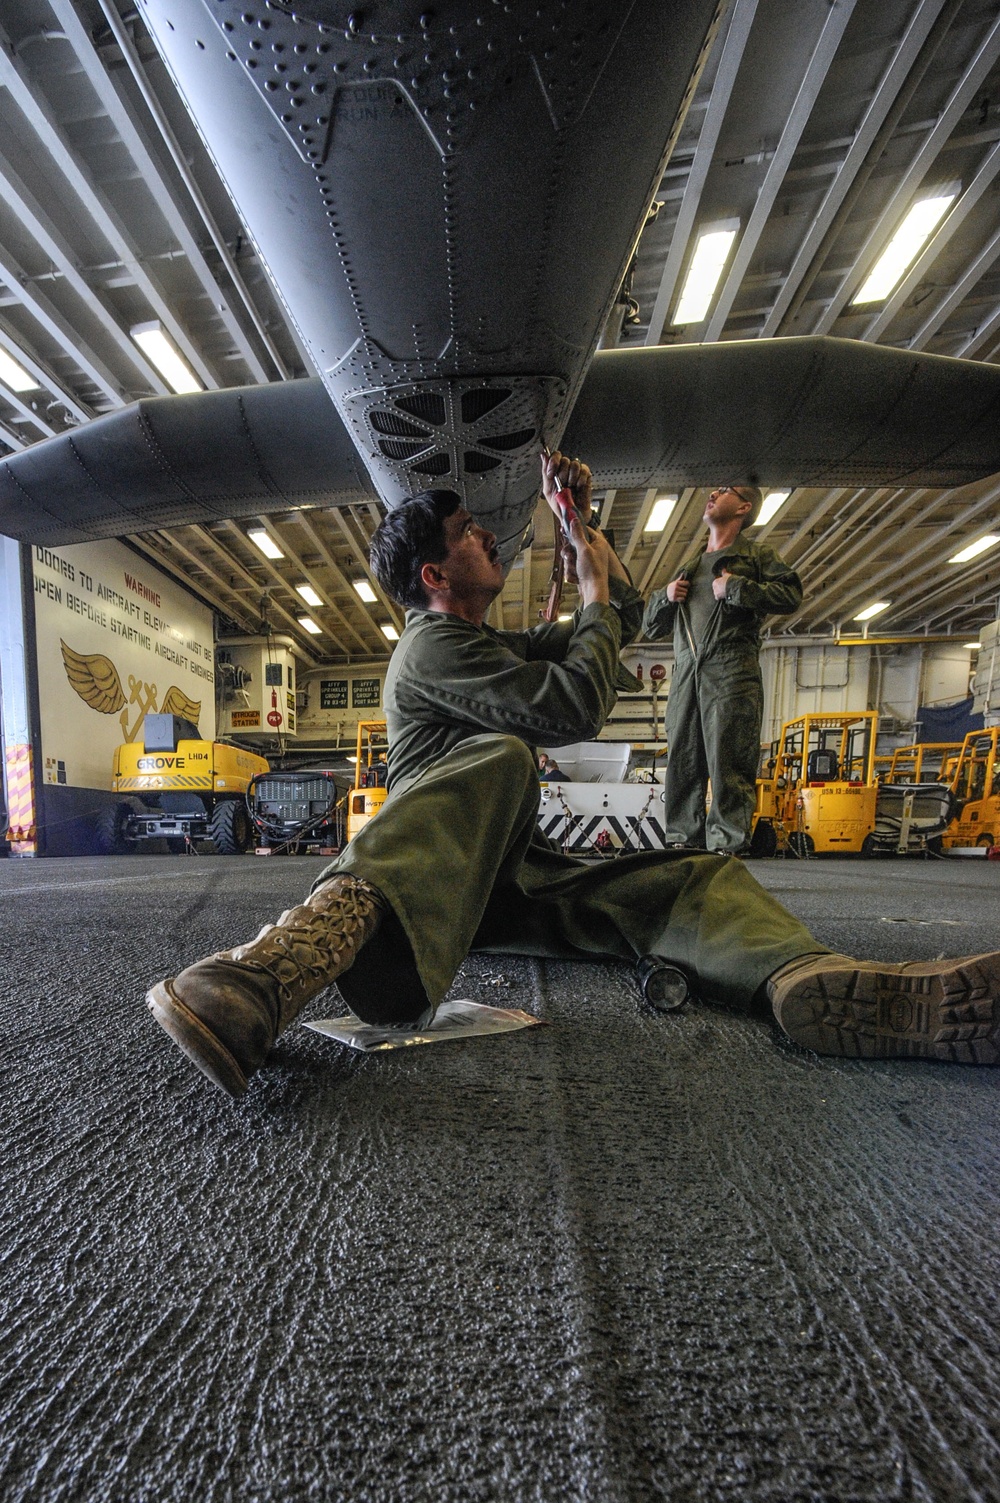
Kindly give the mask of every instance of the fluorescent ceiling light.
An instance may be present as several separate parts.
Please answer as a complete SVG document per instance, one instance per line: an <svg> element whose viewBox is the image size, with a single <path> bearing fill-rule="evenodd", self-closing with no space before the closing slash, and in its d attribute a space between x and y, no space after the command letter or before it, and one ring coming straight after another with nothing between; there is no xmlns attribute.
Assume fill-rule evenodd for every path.
<svg viewBox="0 0 1000 1503"><path fill-rule="evenodd" d="M679 326L702 322L707 314L739 228L739 220L728 220L708 227L698 238L673 319L674 325Z"/></svg>
<svg viewBox="0 0 1000 1503"><path fill-rule="evenodd" d="M920 200L913 205L852 300L852 305L871 303L885 300L902 278L957 195L956 189Z"/></svg>
<svg viewBox="0 0 1000 1503"><path fill-rule="evenodd" d="M203 386L181 355L159 321L155 320L133 326L130 330L131 337L147 356L175 393L180 394L201 391Z"/></svg>
<svg viewBox="0 0 1000 1503"><path fill-rule="evenodd" d="M677 502L677 495L657 496L643 529L644 533L662 532Z"/></svg>
<svg viewBox="0 0 1000 1503"><path fill-rule="evenodd" d="M372 587L367 580L356 580L352 582L354 588L362 600L368 603L374 603L377 598L376 594Z"/></svg>
<svg viewBox="0 0 1000 1503"><path fill-rule="evenodd" d="M791 494L791 490L774 490L765 495L760 512L753 526L761 527L771 521L781 507Z"/></svg>
<svg viewBox="0 0 1000 1503"><path fill-rule="evenodd" d="M271 559L277 559L285 556L266 530L262 528L248 529L248 537L265 556Z"/></svg>
<svg viewBox="0 0 1000 1503"><path fill-rule="evenodd" d="M958 564L970 561L1000 542L1000 535L987 534L967 546L948 560L949 563Z"/></svg>
<svg viewBox="0 0 1000 1503"><path fill-rule="evenodd" d="M560 614L557 618L557 622L570 622L573 618L572 614Z"/></svg>
<svg viewBox="0 0 1000 1503"><path fill-rule="evenodd" d="M0 349L0 384L15 392L22 392L39 388L39 384L6 350Z"/></svg>
<svg viewBox="0 0 1000 1503"><path fill-rule="evenodd" d="M866 621L871 619L882 612L890 606L891 602L875 602L854 616L853 620L860 621Z"/></svg>
<svg viewBox="0 0 1000 1503"><path fill-rule="evenodd" d="M383 623L380 627L382 632L388 640L393 641L399 640L399 634L395 626L389 623Z"/></svg>
<svg viewBox="0 0 1000 1503"><path fill-rule="evenodd" d="M981 650L981 643L978 641L974 642L970 642L963 644L965 649L972 651L977 651Z"/></svg>
<svg viewBox="0 0 1000 1503"><path fill-rule="evenodd" d="M297 618L298 622L306 631L312 635L317 635L321 634L321 628L310 616L301 616Z"/></svg>
<svg viewBox="0 0 1000 1503"><path fill-rule="evenodd" d="M309 584L297 585L296 590L300 597L305 600L307 604L314 607L318 607L322 605L322 599L313 587Z"/></svg>

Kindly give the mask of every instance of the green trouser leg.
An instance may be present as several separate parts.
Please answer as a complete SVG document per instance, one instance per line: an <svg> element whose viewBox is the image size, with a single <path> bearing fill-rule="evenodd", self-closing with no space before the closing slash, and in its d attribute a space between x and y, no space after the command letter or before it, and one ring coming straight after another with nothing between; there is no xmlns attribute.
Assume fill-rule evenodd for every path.
<svg viewBox="0 0 1000 1503"><path fill-rule="evenodd" d="M676 666L670 687L666 721L668 748L665 797L665 828L689 844L721 853L739 852L747 849L755 803L763 701L760 671L755 649L709 653L695 664L690 658ZM707 782L711 781L711 808L705 813Z"/></svg>
<svg viewBox="0 0 1000 1503"><path fill-rule="evenodd" d="M340 855L318 878L313 888L340 872L349 872L368 881L384 895L408 939L426 995L433 1007L441 1001L469 949L495 883L518 868L536 827L540 787L532 750L517 738L486 734L471 737L400 789L392 791L377 816L365 824Z"/></svg>
<svg viewBox="0 0 1000 1503"><path fill-rule="evenodd" d="M730 651L707 657L699 666L699 701L702 737L712 789L712 801L706 821L706 843L709 850L730 853L745 850L750 842L752 818L756 802L756 780L760 757L760 737L763 709L763 691L756 649L744 652Z"/></svg>
<svg viewBox="0 0 1000 1503"><path fill-rule="evenodd" d="M676 661L670 684L665 721L665 732L668 750L665 778L664 828L669 839L677 839L689 846L704 849L706 842L706 796L708 770L701 730L695 666L692 658Z"/></svg>
<svg viewBox="0 0 1000 1503"><path fill-rule="evenodd" d="M577 861L534 842L513 886L497 885L474 941L473 948L569 959L615 958L632 962L644 954L655 954L685 970L694 992L706 999L745 1011L767 978L791 959L825 950L799 921L753 879L743 863L731 857L664 851L642 852L598 863Z"/></svg>
<svg viewBox="0 0 1000 1503"><path fill-rule="evenodd" d="M404 929L427 997L434 1006L440 1001L470 948L570 959L605 958L632 960L645 953L659 954L686 970L700 994L733 1007L746 1007L765 979L788 960L824 948L733 859L650 851L595 864L563 855L546 841L536 827L539 787L531 751L516 738L484 734L469 739L391 797L316 883L345 870L365 879L382 892Z"/></svg>

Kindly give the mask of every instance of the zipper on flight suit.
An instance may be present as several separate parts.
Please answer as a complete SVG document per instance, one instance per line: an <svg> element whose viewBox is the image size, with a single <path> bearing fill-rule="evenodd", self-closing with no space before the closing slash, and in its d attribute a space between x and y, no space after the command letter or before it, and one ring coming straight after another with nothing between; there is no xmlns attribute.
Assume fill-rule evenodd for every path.
<svg viewBox="0 0 1000 1503"><path fill-rule="evenodd" d="M688 621L685 604L682 601L679 606L679 610L693 658L697 661L697 651L690 628Z"/></svg>

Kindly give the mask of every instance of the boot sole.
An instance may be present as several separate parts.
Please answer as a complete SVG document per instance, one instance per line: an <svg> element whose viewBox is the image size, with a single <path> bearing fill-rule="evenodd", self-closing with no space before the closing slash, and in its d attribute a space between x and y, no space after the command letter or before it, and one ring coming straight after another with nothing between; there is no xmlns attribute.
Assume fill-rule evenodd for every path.
<svg viewBox="0 0 1000 1503"><path fill-rule="evenodd" d="M153 1017L188 1058L210 1081L237 1099L247 1091L248 1078L231 1053L172 992L169 980L155 984L146 995L147 1005Z"/></svg>
<svg viewBox="0 0 1000 1503"><path fill-rule="evenodd" d="M773 1007L780 1026L792 1039L819 1054L868 1058L915 1058L994 1066L1000 1059L1000 953L932 962L908 973L846 966L803 976Z"/></svg>

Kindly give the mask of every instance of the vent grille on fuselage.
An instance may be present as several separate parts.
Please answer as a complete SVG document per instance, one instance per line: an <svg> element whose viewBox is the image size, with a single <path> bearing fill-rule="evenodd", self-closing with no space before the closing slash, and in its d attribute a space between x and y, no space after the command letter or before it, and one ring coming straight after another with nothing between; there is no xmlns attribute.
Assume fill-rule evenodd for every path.
<svg viewBox="0 0 1000 1503"><path fill-rule="evenodd" d="M474 423L508 399L511 395L511 390L502 388L480 388L464 392L461 397L461 417L464 424Z"/></svg>

